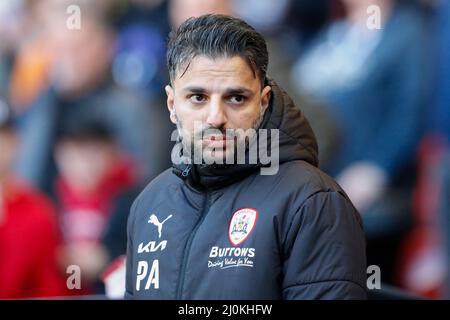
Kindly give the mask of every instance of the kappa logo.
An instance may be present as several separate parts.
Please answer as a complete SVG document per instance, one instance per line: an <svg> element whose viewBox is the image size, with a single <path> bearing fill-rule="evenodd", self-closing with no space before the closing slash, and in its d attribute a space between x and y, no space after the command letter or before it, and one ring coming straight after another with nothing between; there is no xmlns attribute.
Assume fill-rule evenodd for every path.
<svg viewBox="0 0 450 320"><path fill-rule="evenodd" d="M248 237L252 231L256 223L258 216L257 210L250 208L243 208L236 211L233 215L230 222L228 232L229 239L233 246L237 246L244 242Z"/></svg>
<svg viewBox="0 0 450 320"><path fill-rule="evenodd" d="M162 235L162 231L163 225L164 223L171 218L172 218L172 215L169 215L166 219L161 222L160 222L155 214L151 214L149 219L148 222L148 223L152 224L156 226L158 230L158 236L160 239Z"/></svg>

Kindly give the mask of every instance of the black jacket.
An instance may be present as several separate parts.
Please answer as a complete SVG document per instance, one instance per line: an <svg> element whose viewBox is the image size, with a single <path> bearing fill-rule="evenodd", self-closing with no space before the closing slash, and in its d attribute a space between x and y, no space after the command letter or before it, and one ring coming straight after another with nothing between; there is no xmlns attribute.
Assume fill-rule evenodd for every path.
<svg viewBox="0 0 450 320"><path fill-rule="evenodd" d="M166 171L150 183L133 204L128 222L128 230L126 298L151 299L366 299L366 273L365 242L359 214L343 191L332 179L317 168L317 143L307 120L287 95L272 81L272 98L261 127L268 129L279 129L279 149L280 167L276 175L259 175L260 165L210 166L195 166L179 165Z"/></svg>

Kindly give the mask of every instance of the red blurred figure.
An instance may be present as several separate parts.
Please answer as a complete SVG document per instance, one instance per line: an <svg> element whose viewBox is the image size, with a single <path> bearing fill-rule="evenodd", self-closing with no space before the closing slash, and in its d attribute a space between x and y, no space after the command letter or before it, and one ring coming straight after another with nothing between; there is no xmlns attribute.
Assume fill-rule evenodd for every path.
<svg viewBox="0 0 450 320"><path fill-rule="evenodd" d="M396 279L399 286L424 298L439 299L445 298L445 282L448 275L449 266L447 262L442 231L442 224L445 223L440 215L439 199L442 195L442 164L447 146L445 141L439 135L428 135L422 142L418 151L418 179L415 190L413 206L414 214L414 224L412 230L405 238L399 251Z"/></svg>
<svg viewBox="0 0 450 320"><path fill-rule="evenodd" d="M103 239L111 214L114 210L116 201L122 192L126 191L135 182L134 166L119 150L109 129L97 122L90 123L77 123L67 128L61 134L56 147L55 158L59 173L56 183L56 193L58 200L61 226L65 242L63 267L70 265L76 265L80 267L81 273L81 290L76 290L75 295L93 294L97 291L101 273L110 261L110 253L103 243Z"/></svg>
<svg viewBox="0 0 450 320"><path fill-rule="evenodd" d="M14 129L8 119L6 106L0 100L0 221L0 299L7 299L56 296L63 295L65 290L65 280L57 265L58 231L53 207L51 203L43 194L20 182L11 172L11 167L14 162L17 140Z"/></svg>

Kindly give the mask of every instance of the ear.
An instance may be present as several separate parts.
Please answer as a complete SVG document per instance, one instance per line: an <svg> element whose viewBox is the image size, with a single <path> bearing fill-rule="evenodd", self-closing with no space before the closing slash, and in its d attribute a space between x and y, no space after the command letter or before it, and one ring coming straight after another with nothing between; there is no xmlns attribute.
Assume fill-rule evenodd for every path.
<svg viewBox="0 0 450 320"><path fill-rule="evenodd" d="M261 97L261 101L262 111L264 113L269 105L270 101L271 92L271 88L270 86L266 86L262 91Z"/></svg>
<svg viewBox="0 0 450 320"><path fill-rule="evenodd" d="M170 113L170 119L172 123L176 124L177 122L174 105L174 91L171 85L166 85L165 89L167 97L167 106Z"/></svg>

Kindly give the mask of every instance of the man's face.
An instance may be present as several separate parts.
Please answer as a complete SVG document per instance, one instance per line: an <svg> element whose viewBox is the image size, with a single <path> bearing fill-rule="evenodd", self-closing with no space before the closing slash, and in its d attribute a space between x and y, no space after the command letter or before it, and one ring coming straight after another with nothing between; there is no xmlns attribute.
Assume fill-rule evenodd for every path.
<svg viewBox="0 0 450 320"><path fill-rule="evenodd" d="M182 66L173 80L172 86L166 86L168 108L171 113L171 121L177 125L183 141L183 145L201 149L204 156L209 155L216 159L225 159L227 153L232 152L230 145L240 142L226 137L225 130L230 133L230 129L241 129L246 130L252 128L257 129L269 104L271 87L267 86L262 89L260 79L254 73L246 61L242 58L237 56L229 58L224 57L213 59L203 56L198 56L191 60L188 67ZM211 135L211 129L218 129Z"/></svg>
<svg viewBox="0 0 450 320"><path fill-rule="evenodd" d="M94 141L61 141L57 146L55 156L57 166L61 175L70 186L77 192L84 194L88 194L97 188L106 176L109 171L114 164L117 157L113 143L92 140Z"/></svg>

